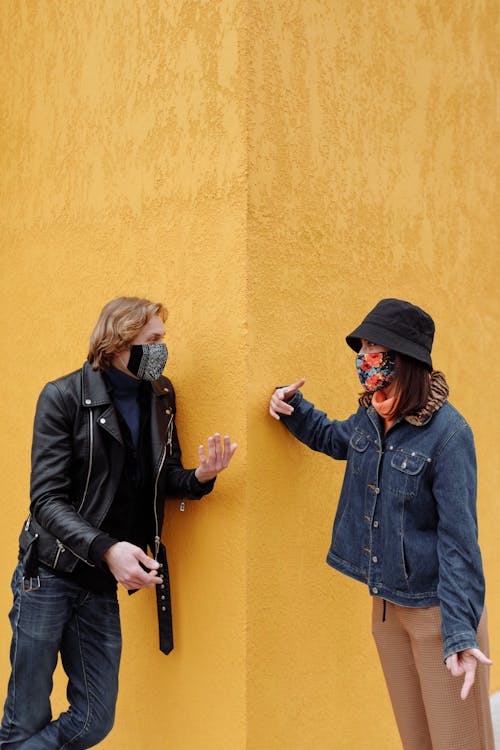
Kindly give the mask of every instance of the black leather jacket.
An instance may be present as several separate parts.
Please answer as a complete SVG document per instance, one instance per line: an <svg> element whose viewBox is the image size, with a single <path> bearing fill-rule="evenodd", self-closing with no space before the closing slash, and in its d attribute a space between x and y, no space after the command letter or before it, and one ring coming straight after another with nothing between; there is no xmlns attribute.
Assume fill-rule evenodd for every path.
<svg viewBox="0 0 500 750"><path fill-rule="evenodd" d="M111 505L118 487L126 454L115 409L102 374L85 363L81 369L47 384L40 394L35 415L32 456L30 513L20 534L20 551L22 556L29 549L34 551L39 561L57 570L71 573L79 559L93 566L89 550ZM175 396L171 381L162 377L151 384L151 441L153 476L153 498L155 526L154 553L159 551L165 497L199 498L211 491L215 482L199 483L192 470L184 469L181 462L181 453L175 426Z"/></svg>

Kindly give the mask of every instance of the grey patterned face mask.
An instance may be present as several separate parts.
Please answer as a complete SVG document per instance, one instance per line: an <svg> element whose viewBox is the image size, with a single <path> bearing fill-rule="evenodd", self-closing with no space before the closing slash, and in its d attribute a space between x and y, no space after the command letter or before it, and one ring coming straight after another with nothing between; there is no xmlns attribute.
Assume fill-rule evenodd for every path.
<svg viewBox="0 0 500 750"><path fill-rule="evenodd" d="M162 373L168 358L168 351L165 343L157 343L153 344L148 344L132 345L130 349L130 356L127 368L129 371L141 380L153 381L158 379Z"/></svg>

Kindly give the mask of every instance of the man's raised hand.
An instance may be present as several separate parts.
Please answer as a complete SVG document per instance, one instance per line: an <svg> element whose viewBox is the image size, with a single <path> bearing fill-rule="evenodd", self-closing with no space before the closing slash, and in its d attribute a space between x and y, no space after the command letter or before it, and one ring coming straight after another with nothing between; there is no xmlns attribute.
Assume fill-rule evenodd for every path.
<svg viewBox="0 0 500 750"><path fill-rule="evenodd" d="M230 443L230 436L225 436L222 442L220 433L216 433L208 438L208 450L206 454L204 445L200 445L198 449L199 461L199 465L195 472L196 477L201 483L209 481L215 477L222 471L227 468L237 447L237 443Z"/></svg>

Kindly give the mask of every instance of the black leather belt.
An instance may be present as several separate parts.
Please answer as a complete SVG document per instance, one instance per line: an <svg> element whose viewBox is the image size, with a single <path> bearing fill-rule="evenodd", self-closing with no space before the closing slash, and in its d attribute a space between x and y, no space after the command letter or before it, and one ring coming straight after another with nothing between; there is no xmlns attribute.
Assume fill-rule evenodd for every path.
<svg viewBox="0 0 500 750"><path fill-rule="evenodd" d="M156 585L156 591L159 631L159 646L161 651L166 654L170 653L173 648L173 637L172 620L171 603L170 584L166 550L165 545L161 544L157 556L157 560L162 567L159 572L163 579L162 583Z"/></svg>

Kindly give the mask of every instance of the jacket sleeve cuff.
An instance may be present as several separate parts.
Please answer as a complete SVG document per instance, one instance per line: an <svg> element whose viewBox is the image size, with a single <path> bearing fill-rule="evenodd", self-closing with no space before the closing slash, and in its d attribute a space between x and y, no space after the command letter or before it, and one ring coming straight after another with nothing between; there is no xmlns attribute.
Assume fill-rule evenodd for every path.
<svg viewBox="0 0 500 750"><path fill-rule="evenodd" d="M287 403L295 409L299 405L303 399L303 395L299 390ZM294 414L293 413L289 415L285 414L280 414L280 420L286 421L293 418Z"/></svg>
<svg viewBox="0 0 500 750"><path fill-rule="evenodd" d="M192 495L196 498L200 498L209 493L213 490L216 479L216 477L206 482L201 482L196 478L195 474L195 470L193 470L192 476L190 479L190 488Z"/></svg>
<svg viewBox="0 0 500 750"><path fill-rule="evenodd" d="M101 531L96 537L91 544L89 550L89 557L91 561L97 565L103 564L103 557L106 551L119 541Z"/></svg>
<svg viewBox="0 0 500 750"><path fill-rule="evenodd" d="M465 632L454 634L444 639L443 643L444 655L444 662L450 655L469 648L478 648L477 637L476 633L473 631L465 631Z"/></svg>

